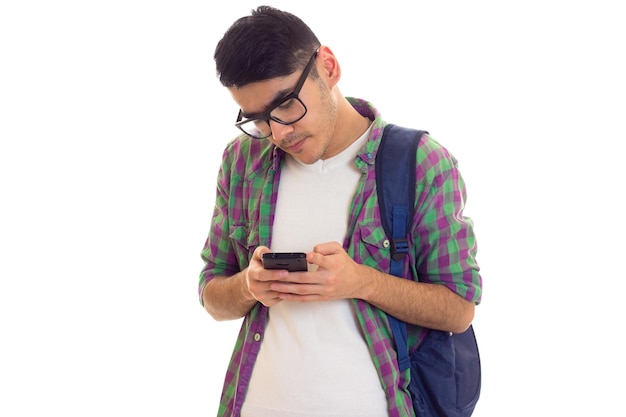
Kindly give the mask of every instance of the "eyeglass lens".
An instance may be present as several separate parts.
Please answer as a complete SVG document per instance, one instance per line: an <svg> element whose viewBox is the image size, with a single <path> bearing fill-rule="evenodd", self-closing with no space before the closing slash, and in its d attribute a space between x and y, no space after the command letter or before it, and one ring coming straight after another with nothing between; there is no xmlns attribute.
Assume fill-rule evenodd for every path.
<svg viewBox="0 0 626 417"><path fill-rule="evenodd" d="M303 103L297 98L288 98L285 102L281 103L269 113L269 117L276 122L283 124L289 124L294 123L301 119L306 113L306 109ZM241 124L240 127L245 133L253 137L260 138L264 138L271 135L271 128L268 120L254 119Z"/></svg>

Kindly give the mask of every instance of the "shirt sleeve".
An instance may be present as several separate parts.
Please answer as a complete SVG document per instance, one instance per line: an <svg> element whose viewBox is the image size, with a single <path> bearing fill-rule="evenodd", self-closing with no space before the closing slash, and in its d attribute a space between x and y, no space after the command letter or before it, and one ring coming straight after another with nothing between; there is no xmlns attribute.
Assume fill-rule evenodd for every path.
<svg viewBox="0 0 626 417"><path fill-rule="evenodd" d="M416 269L420 281L441 284L468 300L479 304L482 293L482 280L476 260L477 247L472 220L463 214L466 200L466 191L465 184L457 166L457 160L444 148L426 133L422 138L418 148L417 173L418 200L416 204L414 238L416 242Z"/></svg>
<svg viewBox="0 0 626 417"><path fill-rule="evenodd" d="M211 220L209 233L201 253L201 257L205 264L200 274L198 292L200 303L203 304L202 296L204 288L208 282L217 276L229 276L239 272L236 256L230 244L231 222L229 213L230 209L230 194L232 186L232 174L231 170L233 165L227 149L224 154L221 166L218 173L214 208Z"/></svg>
<svg viewBox="0 0 626 417"><path fill-rule="evenodd" d="M256 247L262 242L268 242L270 220L269 207L276 199L276 192L273 186L274 168L282 156L269 141L252 140L243 134L228 144L223 154L222 161L217 180L215 203L208 236L200 256L205 263L200 276L198 292L201 304L203 291L207 283L215 277L224 276L231 276L246 268ZM267 226L262 227L261 223Z"/></svg>

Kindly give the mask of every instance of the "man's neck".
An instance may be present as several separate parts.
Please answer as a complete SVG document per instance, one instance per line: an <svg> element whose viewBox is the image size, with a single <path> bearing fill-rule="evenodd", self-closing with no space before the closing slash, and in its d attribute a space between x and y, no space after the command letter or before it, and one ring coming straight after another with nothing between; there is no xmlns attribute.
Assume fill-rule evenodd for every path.
<svg viewBox="0 0 626 417"><path fill-rule="evenodd" d="M369 127L371 121L357 112L355 108L342 96L338 101L337 120L335 130L332 141L334 145L332 155L338 154L347 148L363 134Z"/></svg>

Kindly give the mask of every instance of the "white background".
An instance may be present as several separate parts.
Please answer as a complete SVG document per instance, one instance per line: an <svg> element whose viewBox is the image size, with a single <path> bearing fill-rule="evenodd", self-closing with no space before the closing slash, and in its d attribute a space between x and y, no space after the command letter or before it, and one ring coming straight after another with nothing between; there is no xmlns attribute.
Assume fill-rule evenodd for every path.
<svg viewBox="0 0 626 417"><path fill-rule="evenodd" d="M214 183L223 145L236 134L233 124L237 108L215 77L212 55L216 42L233 21L261 3L190 1L9 1L0 4L0 416L215 416L224 373L240 321L216 323L201 308L196 295L201 249L207 234L214 196ZM338 56L343 69L342 93L371 100L388 121L428 130L457 156L470 193L466 213L475 221L485 294L474 321L483 360L483 392L474 416L618 415L622 409L623 343L624 223L622 149L625 138L625 14L617 1L434 2L414 1L303 2L275 0L272 4L300 15Z"/></svg>

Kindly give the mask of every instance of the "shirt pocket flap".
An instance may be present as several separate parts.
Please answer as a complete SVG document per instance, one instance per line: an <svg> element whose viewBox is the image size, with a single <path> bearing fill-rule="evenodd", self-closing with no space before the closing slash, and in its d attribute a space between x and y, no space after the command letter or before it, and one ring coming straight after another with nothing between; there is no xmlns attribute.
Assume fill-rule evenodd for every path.
<svg viewBox="0 0 626 417"><path fill-rule="evenodd" d="M235 224L230 227L229 234L229 238L231 239L232 245L237 254L237 258L240 262L240 267L244 269L251 258L254 251L259 244L259 235L258 228L252 227L248 224ZM245 265L241 264L245 261Z"/></svg>
<svg viewBox="0 0 626 417"><path fill-rule="evenodd" d="M388 249L390 242L383 228L381 223L369 222L358 223L358 232L360 235L362 241L366 244L374 246L380 249Z"/></svg>
<svg viewBox="0 0 626 417"><path fill-rule="evenodd" d="M388 268L390 252L390 242L380 222L373 222L368 222L358 223L356 232L360 238L361 244L359 249L359 257L362 263L379 269Z"/></svg>

